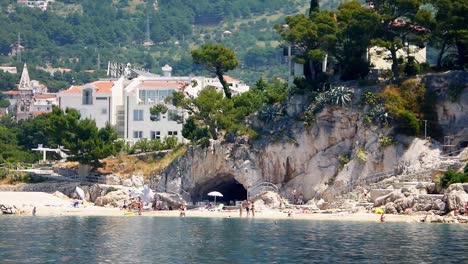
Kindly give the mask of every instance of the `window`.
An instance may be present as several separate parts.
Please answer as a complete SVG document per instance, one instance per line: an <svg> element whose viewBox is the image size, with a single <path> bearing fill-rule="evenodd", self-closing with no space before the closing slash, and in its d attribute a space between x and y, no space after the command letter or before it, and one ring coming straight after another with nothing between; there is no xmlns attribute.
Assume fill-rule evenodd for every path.
<svg viewBox="0 0 468 264"><path fill-rule="evenodd" d="M82 101L83 105L92 105L93 101L92 94L92 89L84 89L83 92L83 96Z"/></svg>
<svg viewBox="0 0 468 264"><path fill-rule="evenodd" d="M143 121L143 110L141 110L135 109L133 112L133 120L136 121Z"/></svg>
<svg viewBox="0 0 468 264"><path fill-rule="evenodd" d="M151 131L150 134L150 138L152 139L156 139L160 140L161 139L160 135L160 131Z"/></svg>
<svg viewBox="0 0 468 264"><path fill-rule="evenodd" d="M143 138L143 131L133 131L133 138L135 139L139 139Z"/></svg>
<svg viewBox="0 0 468 264"><path fill-rule="evenodd" d="M176 131L168 131L168 136L177 136L178 132Z"/></svg>
<svg viewBox="0 0 468 264"><path fill-rule="evenodd" d="M178 111L176 110L169 110L168 113L168 120L171 121L178 121L179 119Z"/></svg>
<svg viewBox="0 0 468 264"><path fill-rule="evenodd" d="M150 120L153 121L160 121L161 117L161 114L160 113L156 115L150 115Z"/></svg>
<svg viewBox="0 0 468 264"><path fill-rule="evenodd" d="M107 100L107 97L96 97L96 100Z"/></svg>

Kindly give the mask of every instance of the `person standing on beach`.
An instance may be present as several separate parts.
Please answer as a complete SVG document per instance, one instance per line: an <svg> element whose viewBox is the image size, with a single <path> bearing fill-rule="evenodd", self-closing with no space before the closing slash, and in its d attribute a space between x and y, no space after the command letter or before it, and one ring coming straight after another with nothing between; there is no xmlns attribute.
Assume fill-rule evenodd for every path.
<svg viewBox="0 0 468 264"><path fill-rule="evenodd" d="M240 217L242 217L243 211L243 202L241 202L240 205Z"/></svg>
<svg viewBox="0 0 468 264"><path fill-rule="evenodd" d="M255 208L253 203L252 202L251 209L252 213L252 217L256 216L255 215Z"/></svg>
<svg viewBox="0 0 468 264"><path fill-rule="evenodd" d="M143 203L141 199L141 197L139 197L139 200L137 205L138 207L138 215L141 215L142 213Z"/></svg>
<svg viewBox="0 0 468 264"><path fill-rule="evenodd" d="M35 216L36 214L36 210L37 210L35 206L32 211L32 215Z"/></svg>
<svg viewBox="0 0 468 264"><path fill-rule="evenodd" d="M245 205L246 209L246 214L248 218L250 215L250 200L247 200Z"/></svg>

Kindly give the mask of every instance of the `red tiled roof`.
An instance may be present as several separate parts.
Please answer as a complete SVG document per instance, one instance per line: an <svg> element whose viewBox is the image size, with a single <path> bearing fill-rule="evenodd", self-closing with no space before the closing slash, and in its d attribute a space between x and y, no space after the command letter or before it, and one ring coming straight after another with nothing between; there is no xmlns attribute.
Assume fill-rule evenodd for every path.
<svg viewBox="0 0 468 264"><path fill-rule="evenodd" d="M3 94L10 95L19 95L19 91L12 90L10 91L4 91Z"/></svg>
<svg viewBox="0 0 468 264"><path fill-rule="evenodd" d="M55 94L39 94L34 97L37 99L48 99L55 98L58 96Z"/></svg>
<svg viewBox="0 0 468 264"><path fill-rule="evenodd" d="M67 90L61 91L61 93L81 93L81 87L83 86L72 86Z"/></svg>
<svg viewBox="0 0 468 264"><path fill-rule="evenodd" d="M46 114L50 112L48 111L33 111L33 113L32 111L33 115L38 116L36 115Z"/></svg>
<svg viewBox="0 0 468 264"><path fill-rule="evenodd" d="M107 93L111 92L113 85L114 87L114 82L110 81L98 81L91 83L91 84L96 87L96 92L99 93Z"/></svg>

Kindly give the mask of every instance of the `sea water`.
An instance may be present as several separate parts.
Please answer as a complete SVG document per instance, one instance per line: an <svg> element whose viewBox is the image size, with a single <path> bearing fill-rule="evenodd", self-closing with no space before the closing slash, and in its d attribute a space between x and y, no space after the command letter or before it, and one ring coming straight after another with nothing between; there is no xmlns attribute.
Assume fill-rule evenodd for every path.
<svg viewBox="0 0 468 264"><path fill-rule="evenodd" d="M468 263L468 225L458 224L384 223L301 220L280 220L224 218L169 218L147 217L32 217L0 216L0 263Z"/></svg>

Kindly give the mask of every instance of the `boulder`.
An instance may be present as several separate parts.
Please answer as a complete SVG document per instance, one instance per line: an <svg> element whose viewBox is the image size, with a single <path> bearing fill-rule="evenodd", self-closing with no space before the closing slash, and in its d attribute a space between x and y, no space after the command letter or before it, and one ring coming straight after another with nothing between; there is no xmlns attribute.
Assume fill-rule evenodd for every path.
<svg viewBox="0 0 468 264"><path fill-rule="evenodd" d="M374 205L376 207L380 207L378 206L384 205L389 202L393 202L396 200L404 197L404 195L400 190L396 190L386 195L379 197L375 200Z"/></svg>
<svg viewBox="0 0 468 264"><path fill-rule="evenodd" d="M255 202L260 200L264 201L263 202L264 207L273 208L279 208L280 206L280 200L281 196L274 192L268 191L259 195L252 199L252 202L256 203Z"/></svg>
<svg viewBox="0 0 468 264"><path fill-rule="evenodd" d="M408 208L412 208L414 205L414 196L410 195L411 196L400 198L394 201L395 207L399 213L405 212L404 211Z"/></svg>
<svg viewBox="0 0 468 264"><path fill-rule="evenodd" d="M106 184L111 185L121 185L122 181L119 176L113 174L111 175L107 175L105 178L105 180Z"/></svg>
<svg viewBox="0 0 468 264"><path fill-rule="evenodd" d="M170 209L172 208L173 210L177 209L182 205L187 205L187 203L180 194L166 193L156 193L156 200L158 200L162 202L164 206Z"/></svg>
<svg viewBox="0 0 468 264"><path fill-rule="evenodd" d="M144 180L142 175L132 175L131 178L132 185L135 187L143 187L144 185Z"/></svg>
<svg viewBox="0 0 468 264"><path fill-rule="evenodd" d="M460 188L454 188L450 191L445 194L443 199L445 202L449 211L454 210L459 210L465 208L465 206L468 202L468 195L463 189L463 187ZM453 184L449 187L450 190L450 188Z"/></svg>
<svg viewBox="0 0 468 264"><path fill-rule="evenodd" d="M56 191L52 194L55 196L63 199L69 199L71 198L59 191Z"/></svg>
<svg viewBox="0 0 468 264"><path fill-rule="evenodd" d="M128 193L122 190L116 190L118 191L113 191L108 193L104 196L98 197L95 202L95 205L100 206L104 206L109 205L115 207L120 207L123 203L124 200L128 199Z"/></svg>
<svg viewBox="0 0 468 264"><path fill-rule="evenodd" d="M122 185L126 187L132 187L133 183L132 185L132 180L130 179L126 179L122 181Z"/></svg>
<svg viewBox="0 0 468 264"><path fill-rule="evenodd" d="M385 213L390 214L397 214L398 212L395 207L395 204L392 202L390 202L385 205Z"/></svg>

